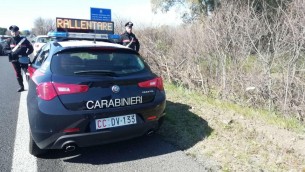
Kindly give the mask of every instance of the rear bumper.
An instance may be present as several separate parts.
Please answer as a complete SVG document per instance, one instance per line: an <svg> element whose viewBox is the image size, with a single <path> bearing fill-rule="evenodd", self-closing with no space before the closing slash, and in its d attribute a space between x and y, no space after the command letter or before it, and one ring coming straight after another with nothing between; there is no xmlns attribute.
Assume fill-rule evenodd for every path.
<svg viewBox="0 0 305 172"><path fill-rule="evenodd" d="M164 113L166 101L164 100L159 103L159 104L148 107L135 108L131 107L122 111L95 112L95 113L90 112L84 113L78 113L71 111L65 110L59 107L51 109L43 110L34 103L28 105L28 110L30 127L33 139L40 149L62 149L67 144L74 144L80 147L84 147L97 145L120 141L142 136L151 131L159 129L159 120L166 114ZM130 125L98 130L96 130L95 124L95 120L98 119L125 115L127 114L137 114L137 124ZM74 133L65 133L64 130L69 128L77 128L80 130ZM148 119L152 115L157 117L149 121ZM48 105L44 107L57 107Z"/></svg>
<svg viewBox="0 0 305 172"><path fill-rule="evenodd" d="M151 131L157 130L158 126L158 121L154 121L144 125L137 125L125 127L117 128L90 133L82 133L78 134L64 135L60 137L55 141L53 145L49 145L51 146L45 148L52 149L63 149L66 145L73 144L79 147L86 147L90 146L99 145L120 141L142 136Z"/></svg>

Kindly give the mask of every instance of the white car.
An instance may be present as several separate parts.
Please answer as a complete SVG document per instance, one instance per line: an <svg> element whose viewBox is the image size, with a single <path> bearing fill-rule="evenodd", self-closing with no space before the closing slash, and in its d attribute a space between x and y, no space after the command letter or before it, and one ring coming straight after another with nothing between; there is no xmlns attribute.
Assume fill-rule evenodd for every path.
<svg viewBox="0 0 305 172"><path fill-rule="evenodd" d="M51 40L51 38L46 35L37 35L39 36L35 37L33 41L32 40L34 50L33 54L36 55L39 50L40 50L42 46Z"/></svg>

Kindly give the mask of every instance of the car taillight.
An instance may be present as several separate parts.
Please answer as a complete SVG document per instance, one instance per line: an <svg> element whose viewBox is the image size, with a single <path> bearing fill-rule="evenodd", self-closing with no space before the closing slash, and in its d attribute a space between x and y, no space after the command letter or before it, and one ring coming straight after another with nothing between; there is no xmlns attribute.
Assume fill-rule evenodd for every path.
<svg viewBox="0 0 305 172"><path fill-rule="evenodd" d="M46 82L38 85L37 88L36 87L38 97L39 97L44 100L51 100L57 96L57 95L72 94L78 93L87 92L89 88L87 85L68 84L61 83L47 82Z"/></svg>
<svg viewBox="0 0 305 172"><path fill-rule="evenodd" d="M42 77L40 76L44 76L44 73L39 70L35 70L33 73L32 78L33 81L36 85L38 83L37 78ZM31 72L34 70L31 69L27 71Z"/></svg>
<svg viewBox="0 0 305 172"><path fill-rule="evenodd" d="M138 86L144 88L149 88L153 87L157 88L162 91L163 89L164 91L163 82L163 81L161 77L156 77L158 78L155 78L151 80L146 81L138 83Z"/></svg>
<svg viewBox="0 0 305 172"><path fill-rule="evenodd" d="M38 85L36 89L38 97L39 97L44 100L52 100L55 96L56 98L57 94L54 87L53 86L51 82L44 82L46 83L42 83Z"/></svg>
<svg viewBox="0 0 305 172"><path fill-rule="evenodd" d="M151 116L146 119L150 121L157 119L157 116Z"/></svg>
<svg viewBox="0 0 305 172"><path fill-rule="evenodd" d="M67 94L71 94L78 93L87 92L89 88L88 85L84 85L70 84L57 83L53 83L54 86L59 96L60 95Z"/></svg>
<svg viewBox="0 0 305 172"><path fill-rule="evenodd" d="M64 130L65 133L69 133L78 132L80 131L80 128L68 128Z"/></svg>
<svg viewBox="0 0 305 172"><path fill-rule="evenodd" d="M31 66L28 67L28 72L31 79L33 75L36 70L36 69Z"/></svg>

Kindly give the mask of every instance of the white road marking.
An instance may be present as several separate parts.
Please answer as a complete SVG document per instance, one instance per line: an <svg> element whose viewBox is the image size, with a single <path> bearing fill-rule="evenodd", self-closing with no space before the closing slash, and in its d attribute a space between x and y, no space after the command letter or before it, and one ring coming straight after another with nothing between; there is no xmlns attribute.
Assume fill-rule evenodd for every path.
<svg viewBox="0 0 305 172"><path fill-rule="evenodd" d="M29 153L29 141L30 137L29 132L29 127L27 109L27 105L26 98L28 91L22 91L20 96L20 100L18 116L16 131L14 147L14 151L12 165L12 172L37 172L37 158L33 156ZM28 86L26 81L24 78L24 81L25 89L28 90Z"/></svg>

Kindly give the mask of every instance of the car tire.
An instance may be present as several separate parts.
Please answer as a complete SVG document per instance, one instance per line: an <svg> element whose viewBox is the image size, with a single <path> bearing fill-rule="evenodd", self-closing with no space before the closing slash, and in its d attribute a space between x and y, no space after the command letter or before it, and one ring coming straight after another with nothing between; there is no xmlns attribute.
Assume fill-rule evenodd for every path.
<svg viewBox="0 0 305 172"><path fill-rule="evenodd" d="M159 130L164 121L165 116L163 116L159 119L158 124L158 130Z"/></svg>
<svg viewBox="0 0 305 172"><path fill-rule="evenodd" d="M164 116L161 116L163 117L159 118L158 123L154 130L154 133L158 132L160 128L164 121Z"/></svg>
<svg viewBox="0 0 305 172"><path fill-rule="evenodd" d="M31 133L30 131L30 135L29 150L30 154L37 157L38 156L45 154L47 151L39 148L35 142L32 137Z"/></svg>

